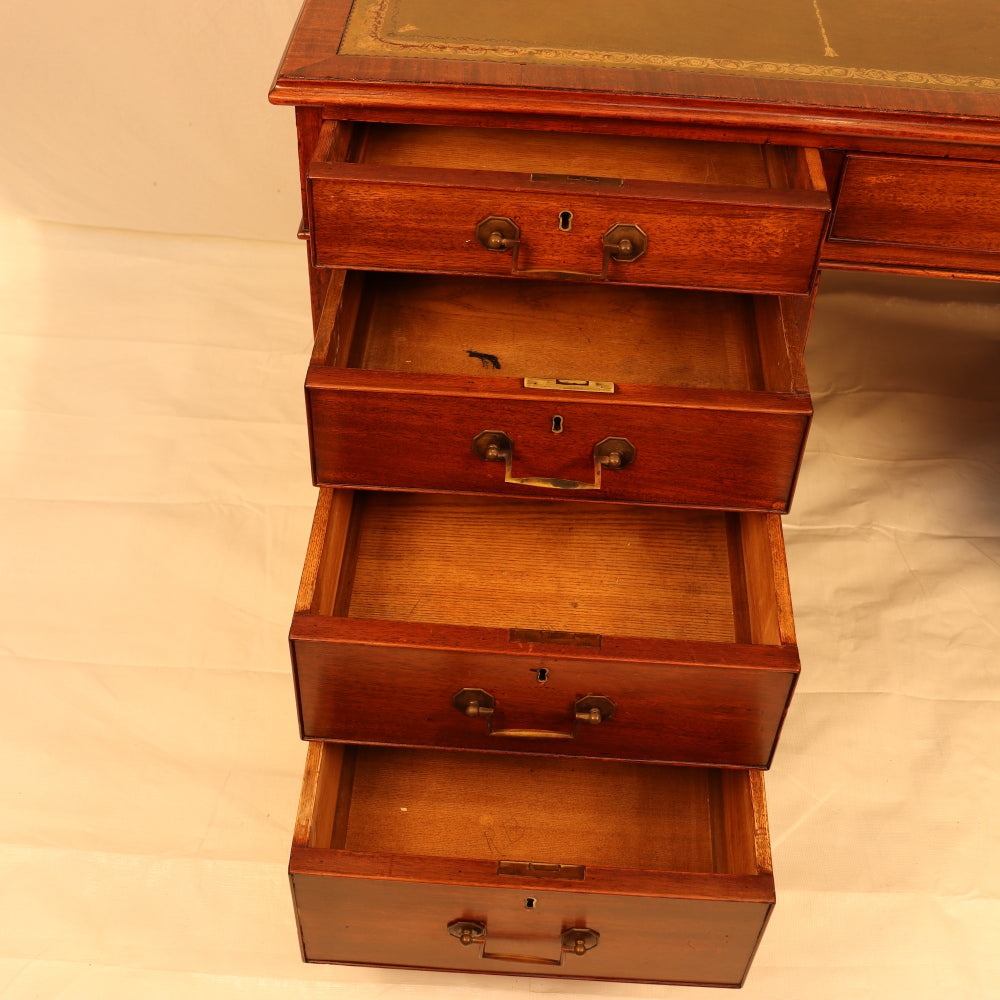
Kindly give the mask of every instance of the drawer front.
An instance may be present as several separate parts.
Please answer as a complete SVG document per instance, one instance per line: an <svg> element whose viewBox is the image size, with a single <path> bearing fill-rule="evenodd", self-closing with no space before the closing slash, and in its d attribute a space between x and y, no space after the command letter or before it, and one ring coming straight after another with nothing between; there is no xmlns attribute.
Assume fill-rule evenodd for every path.
<svg viewBox="0 0 1000 1000"><path fill-rule="evenodd" d="M309 183L313 263L319 266L551 278L566 277L599 281L803 294L809 291L827 213L806 192L786 195L793 204L775 204L770 195L711 194L692 185L665 186L647 182L625 182L618 188L591 192L583 186L484 173L385 167L376 172L363 165L343 164L323 170L314 166ZM621 261L605 252L605 237L619 226L628 237L636 226L644 236L645 250L635 260ZM478 234L507 233L503 219L512 223L514 236L493 251L482 244ZM567 212L574 219L569 233L559 228ZM502 221L481 227L488 218Z"/></svg>
<svg viewBox="0 0 1000 1000"><path fill-rule="evenodd" d="M598 500L785 512L789 508L811 415L809 395L629 387L606 397L583 392L541 392L525 388L515 379L494 379L477 391L462 380L331 369L315 366L307 378L307 403L315 484L326 486L368 487L583 500ZM606 462L615 447L626 456L618 467ZM502 446L495 455L487 448L497 440Z"/></svg>
<svg viewBox="0 0 1000 1000"><path fill-rule="evenodd" d="M290 637L302 736L311 740L766 768L770 762L799 671L779 516L616 506L587 507L588 514L556 504L323 490L316 514Z"/></svg>
<svg viewBox="0 0 1000 1000"><path fill-rule="evenodd" d="M836 209L823 255L823 265L853 264L949 271L965 270L1000 274L1000 164L858 155L846 158Z"/></svg>
<svg viewBox="0 0 1000 1000"><path fill-rule="evenodd" d="M537 632L536 642L511 640L520 630L480 637L437 627L394 628L391 645L366 623L345 623L338 639L328 621L298 617L293 627L292 651L303 739L430 747L767 768L799 673L795 648L739 646L725 651L698 643L659 644L660 661L649 662L640 642L583 635L575 638L601 645L583 652ZM469 715L472 702L489 710L489 715ZM477 638L495 647L497 652L484 652L474 644ZM436 648L449 638L457 648Z"/></svg>
<svg viewBox="0 0 1000 1000"><path fill-rule="evenodd" d="M654 898L540 890L529 882L524 888L436 884L398 880L292 874L292 888L305 960L424 969L609 980L732 986L741 985L772 905L768 902ZM596 932L596 944L579 955L565 949L564 934L575 929ZM460 923L471 928L475 939L465 946L448 928Z"/></svg>

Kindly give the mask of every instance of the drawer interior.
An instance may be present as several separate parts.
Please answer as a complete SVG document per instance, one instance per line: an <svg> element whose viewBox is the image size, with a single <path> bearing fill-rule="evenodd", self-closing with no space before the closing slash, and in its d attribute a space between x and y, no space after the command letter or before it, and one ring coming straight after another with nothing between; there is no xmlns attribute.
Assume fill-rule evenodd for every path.
<svg viewBox="0 0 1000 1000"><path fill-rule="evenodd" d="M346 851L675 872L755 874L769 869L762 781L748 771L601 761L373 747L312 743L297 834L302 845Z"/></svg>
<svg viewBox="0 0 1000 1000"><path fill-rule="evenodd" d="M349 161L382 166L466 169L563 176L582 179L623 179L758 188L797 188L798 155L795 150L765 145L697 141L681 139L554 132L496 128L471 128L425 125L371 124L354 126L346 154Z"/></svg>
<svg viewBox="0 0 1000 1000"><path fill-rule="evenodd" d="M584 517L571 505L541 501L384 492L334 490L327 530L315 529L309 559L318 561L314 593L305 598L314 613L367 619L671 639L778 644L789 640L790 608L780 606L785 588L775 579L774 534L767 515L612 504L595 505Z"/></svg>
<svg viewBox="0 0 1000 1000"><path fill-rule="evenodd" d="M771 297L671 289L561 282L525 282L494 278L351 272L331 287L318 331L313 361L322 365L382 371L480 377L543 378L606 381L622 384L749 391L794 392L805 388L801 359L788 332L789 319L781 302Z"/></svg>

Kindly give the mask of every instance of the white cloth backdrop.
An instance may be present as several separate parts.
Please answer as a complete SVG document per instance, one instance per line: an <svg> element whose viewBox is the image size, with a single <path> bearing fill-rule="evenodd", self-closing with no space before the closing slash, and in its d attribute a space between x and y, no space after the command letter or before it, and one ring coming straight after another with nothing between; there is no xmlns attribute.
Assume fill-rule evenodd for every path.
<svg viewBox="0 0 1000 1000"><path fill-rule="evenodd" d="M5 11L0 43L13 86L0 106L4 136L0 166L0 578L0 995L14 999L304 998L683 997L688 989L301 965L284 871L305 748L298 742L285 638L314 499L309 480L301 386L310 338L302 249L292 238L298 217L292 112L266 105L267 84L296 11L296 0L255 3L21 3ZM779 901L743 994L755 1000L982 999L1000 996L1000 341L1000 285L826 274L807 355L817 414L786 535L803 673L767 785Z"/></svg>

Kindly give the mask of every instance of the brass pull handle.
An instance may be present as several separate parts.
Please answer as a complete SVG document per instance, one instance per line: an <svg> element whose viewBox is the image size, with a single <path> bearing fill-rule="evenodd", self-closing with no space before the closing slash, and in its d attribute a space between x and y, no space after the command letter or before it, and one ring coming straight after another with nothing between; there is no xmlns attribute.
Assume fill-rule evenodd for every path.
<svg viewBox="0 0 1000 1000"><path fill-rule="evenodd" d="M575 739L581 724L597 725L614 715L616 707L612 700L603 696L589 695L576 700L571 709L573 722L570 731L545 730L511 728L495 729L493 723L496 705L493 696L483 690L464 688L454 695L452 701L454 707L470 718L485 718L487 735L500 737L534 739Z"/></svg>
<svg viewBox="0 0 1000 1000"><path fill-rule="evenodd" d="M627 263L635 261L645 253L648 245L648 237L639 226L620 223L612 226L604 235L602 242L602 267L599 273L546 269L520 268L519 257L522 244L519 227L510 218L493 216L483 219L475 228L477 240L486 249L493 252L512 252L510 275L531 275L578 280L606 281L610 262Z"/></svg>
<svg viewBox="0 0 1000 1000"><path fill-rule="evenodd" d="M560 957L556 959L537 956L496 953L487 952L487 930L485 924L477 921L456 920L447 925L448 933L459 941L463 946L482 945L481 959L551 966L561 966L566 953L581 956L598 945L600 934L588 928L570 928L563 931L560 936Z"/></svg>
<svg viewBox="0 0 1000 1000"><path fill-rule="evenodd" d="M512 470L513 456L513 441L506 433L499 431L483 431L473 439L473 449L484 461L505 462L505 483L538 487L571 490L601 490L601 477L603 469L618 470L626 467L636 459L636 448L625 438L606 438L595 445L593 453L594 465L594 482L585 482L549 477L515 477Z"/></svg>

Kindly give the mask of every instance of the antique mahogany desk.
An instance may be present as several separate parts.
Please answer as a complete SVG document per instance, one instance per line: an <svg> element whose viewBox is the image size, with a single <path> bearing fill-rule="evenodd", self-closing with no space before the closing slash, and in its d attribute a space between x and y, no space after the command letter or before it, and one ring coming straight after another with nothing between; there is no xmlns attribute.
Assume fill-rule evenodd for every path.
<svg viewBox="0 0 1000 1000"><path fill-rule="evenodd" d="M311 742L289 869L304 958L314 961L638 981L740 985L775 900L763 786L799 669L779 517L789 507L811 410L802 357L819 268L849 268L989 279L1000 278L1000 57L993 6L983 0L829 4L822 0L688 4L425 0L306 0L270 96L295 107L316 341L305 388L315 481L322 488L290 636L302 736Z"/></svg>

